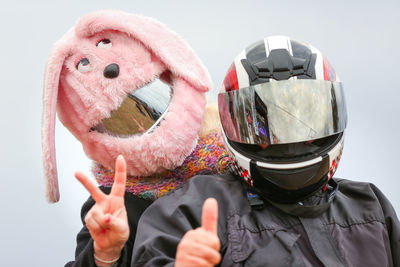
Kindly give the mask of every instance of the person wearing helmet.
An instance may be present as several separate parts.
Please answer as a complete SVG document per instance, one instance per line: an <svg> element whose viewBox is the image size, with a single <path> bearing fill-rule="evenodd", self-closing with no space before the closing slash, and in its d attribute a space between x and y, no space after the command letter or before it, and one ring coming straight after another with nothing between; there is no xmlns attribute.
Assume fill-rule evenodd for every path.
<svg viewBox="0 0 400 267"><path fill-rule="evenodd" d="M335 71L327 59L313 46L282 36L272 36L250 45L237 56L228 71L218 98L219 110L225 144L230 155L232 171L218 176L197 176L159 201L154 202L143 214L139 223L133 254L132 266L214 266L319 266L400 266L400 224L394 209L384 195L373 184L333 178L342 154L347 120L346 104L342 85Z"/></svg>

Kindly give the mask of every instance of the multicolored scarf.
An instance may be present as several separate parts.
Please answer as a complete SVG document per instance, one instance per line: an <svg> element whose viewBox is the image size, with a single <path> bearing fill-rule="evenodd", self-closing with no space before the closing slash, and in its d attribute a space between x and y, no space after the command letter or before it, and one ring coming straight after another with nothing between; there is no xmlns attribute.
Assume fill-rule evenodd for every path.
<svg viewBox="0 0 400 267"><path fill-rule="evenodd" d="M221 133L214 132L199 138L198 143L194 150L185 160L181 166L173 170L169 170L146 177L131 176L127 176L126 191L136 195L141 198L154 200L173 190L188 179L196 175L205 174L215 174L219 172L224 172L228 167L228 160L227 153L222 142ZM111 187L113 183L114 172L95 162L93 168L93 173L99 185L106 187Z"/></svg>

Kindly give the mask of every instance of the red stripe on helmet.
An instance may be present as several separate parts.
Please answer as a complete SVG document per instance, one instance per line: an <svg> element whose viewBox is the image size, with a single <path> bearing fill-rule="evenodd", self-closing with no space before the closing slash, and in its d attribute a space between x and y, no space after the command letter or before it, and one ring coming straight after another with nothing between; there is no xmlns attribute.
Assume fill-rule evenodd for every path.
<svg viewBox="0 0 400 267"><path fill-rule="evenodd" d="M225 89L226 92L234 90L238 90L239 88L237 76L235 64L233 63L232 63L223 82Z"/></svg>
<svg viewBox="0 0 400 267"><path fill-rule="evenodd" d="M324 80L331 81L336 81L336 73L334 69L328 60L324 57L323 58L323 66L324 76Z"/></svg>

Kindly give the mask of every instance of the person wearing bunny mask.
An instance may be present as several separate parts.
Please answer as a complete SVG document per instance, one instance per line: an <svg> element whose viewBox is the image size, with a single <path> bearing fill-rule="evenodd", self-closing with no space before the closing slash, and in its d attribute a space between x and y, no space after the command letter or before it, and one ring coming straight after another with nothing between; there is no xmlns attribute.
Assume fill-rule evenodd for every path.
<svg viewBox="0 0 400 267"><path fill-rule="evenodd" d="M85 14L52 48L46 65L43 98L42 141L43 165L46 184L46 196L49 202L58 202L59 196L55 146L55 122L57 113L60 120L82 144L84 151L94 162L93 172L100 189L81 173L76 175L92 195L83 206L81 212L83 227L78 235L74 261L69 262L65 266L129 266L137 223L143 211L156 199L177 187L196 174L216 173L226 165L222 159L226 155L218 125L213 122L219 120L217 106L206 105L205 93L213 87L208 72L195 53L180 36L153 18L112 10L104 10Z"/></svg>
<svg viewBox="0 0 400 267"><path fill-rule="evenodd" d="M356 266L400 266L400 222L390 202L378 188L369 183L333 178L342 154L347 115L343 87L335 71L326 58L315 47L284 36L271 36L249 46L238 55L229 69L218 97L219 110L225 143L231 157L232 172L221 175L196 176L179 188L170 193L160 201L156 201L145 211L140 220L134 246L132 267L141 266L272 266L324 266L333 267Z"/></svg>

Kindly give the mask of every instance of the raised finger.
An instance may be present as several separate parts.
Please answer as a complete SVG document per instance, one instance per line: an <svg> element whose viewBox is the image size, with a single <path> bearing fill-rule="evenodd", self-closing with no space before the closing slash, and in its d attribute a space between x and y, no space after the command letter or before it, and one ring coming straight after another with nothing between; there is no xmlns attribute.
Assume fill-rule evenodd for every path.
<svg viewBox="0 0 400 267"><path fill-rule="evenodd" d="M97 203L101 202L105 197L106 195L89 179L86 175L81 172L77 172L76 171L75 176L81 184L85 187L92 197Z"/></svg>
<svg viewBox="0 0 400 267"><path fill-rule="evenodd" d="M116 160L115 174L114 179L114 183L112 187L111 194L116 196L123 197L125 193L126 181L126 164L125 160L122 155L119 155Z"/></svg>
<svg viewBox="0 0 400 267"><path fill-rule="evenodd" d="M202 226L205 230L217 235L218 212L218 204L215 198L207 198L203 205L202 214Z"/></svg>

